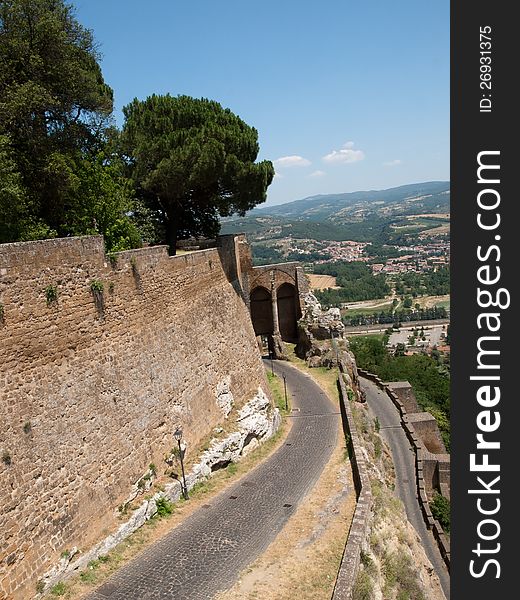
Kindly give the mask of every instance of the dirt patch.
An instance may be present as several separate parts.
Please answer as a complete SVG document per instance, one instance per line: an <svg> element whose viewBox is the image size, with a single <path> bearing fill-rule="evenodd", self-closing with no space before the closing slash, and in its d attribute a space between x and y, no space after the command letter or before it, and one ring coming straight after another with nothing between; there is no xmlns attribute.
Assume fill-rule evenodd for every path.
<svg viewBox="0 0 520 600"><path fill-rule="evenodd" d="M303 600L330 600L356 504L355 492L350 465L346 456L341 426L337 445L319 480L281 532L268 548L263 555L242 572L238 581L232 588L216 596L216 600Z"/></svg>
<svg viewBox="0 0 520 600"><path fill-rule="evenodd" d="M419 233L419 237L421 238L431 236L441 235L448 234L450 231L450 224L445 224L447 225L441 225L437 227L426 230L423 231Z"/></svg>
<svg viewBox="0 0 520 600"><path fill-rule="evenodd" d="M389 297L375 300L365 301L351 302L345 303L346 308L351 310L356 309L381 308L379 307L389 304L394 297Z"/></svg>
<svg viewBox="0 0 520 600"><path fill-rule="evenodd" d="M428 217L440 219L450 219L450 213L424 213L426 214L422 214L408 215L406 218L410 220L424 218L428 218Z"/></svg>
<svg viewBox="0 0 520 600"><path fill-rule="evenodd" d="M315 289L322 290L329 288L335 289L339 289L339 286L336 285L336 277L328 275L307 274L308 279L309 277L311 289Z"/></svg>
<svg viewBox="0 0 520 600"><path fill-rule="evenodd" d="M429 296L425 296L416 298L413 302L419 303L422 308L430 308L442 302L450 302L450 295Z"/></svg>

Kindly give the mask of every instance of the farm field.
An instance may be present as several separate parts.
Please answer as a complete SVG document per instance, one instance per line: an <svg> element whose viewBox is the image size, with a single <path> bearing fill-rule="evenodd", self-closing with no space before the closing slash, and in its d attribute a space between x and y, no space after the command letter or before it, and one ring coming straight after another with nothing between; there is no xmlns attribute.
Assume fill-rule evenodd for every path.
<svg viewBox="0 0 520 600"><path fill-rule="evenodd" d="M336 284L336 277L330 275L312 274L307 274L308 279L309 278L312 290L322 290L330 288L337 289L339 288Z"/></svg>

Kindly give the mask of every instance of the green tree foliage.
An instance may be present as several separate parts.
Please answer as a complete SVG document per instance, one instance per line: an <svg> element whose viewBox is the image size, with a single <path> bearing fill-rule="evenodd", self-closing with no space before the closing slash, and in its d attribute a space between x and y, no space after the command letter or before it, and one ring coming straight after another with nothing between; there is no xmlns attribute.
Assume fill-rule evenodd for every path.
<svg viewBox="0 0 520 600"><path fill-rule="evenodd" d="M422 273L411 272L400 275L396 280L395 288L397 293L402 296L410 294L415 297L422 295L444 295L450 293L450 271L449 267L441 267L437 269L431 269Z"/></svg>
<svg viewBox="0 0 520 600"><path fill-rule="evenodd" d="M385 346L379 336L357 336L349 339L350 348L355 355L357 364L359 367L376 374L381 364L388 359L389 355Z"/></svg>
<svg viewBox="0 0 520 600"><path fill-rule="evenodd" d="M396 352L394 356L388 351L384 342L377 336L360 336L349 339L351 349L355 355L358 366L377 375L384 381L391 381L408 380L412 386L419 405L425 410L429 411L436 417L445 445L449 450L450 440L450 380L448 371L439 368L435 360L424 354L404 355L404 344L400 352Z"/></svg>
<svg viewBox="0 0 520 600"><path fill-rule="evenodd" d="M326 306L336 306L344 302L366 300L380 298L384 297L390 293L390 289L386 282L385 275L373 275L372 270L365 263L356 261L352 262L340 261L335 262L315 265L314 269L314 273L331 275L336 277L336 283L341 289L335 289L329 288L325 290L316 290L315 295L322 304Z"/></svg>
<svg viewBox="0 0 520 600"><path fill-rule="evenodd" d="M214 101L192 98L187 96L153 95L143 101L135 100L123 109L126 120L123 129L123 150L128 160L129 169L139 195L155 215L163 230L162 235L174 254L177 239L205 236L211 237L217 234L220 228L219 217L228 216L236 212L241 215L266 199L266 191L274 176L274 169L270 161L255 163L259 150L257 131L245 123L237 116Z"/></svg>
<svg viewBox="0 0 520 600"><path fill-rule="evenodd" d="M0 243L10 241L31 239L41 237L50 237L53 233L42 223L37 222L31 214L29 199L16 163L8 136L0 135Z"/></svg>
<svg viewBox="0 0 520 600"><path fill-rule="evenodd" d="M131 182L122 176L122 163L114 156L108 157L106 152L99 152L96 156L89 158L80 158L74 166L74 172L76 179L75 194L71 194L69 209L65 215L67 230L73 235L78 235L103 233L107 250L112 252L140 246L141 242L141 236L136 226L128 217L127 213L131 211L133 207L131 200L132 194Z"/></svg>
<svg viewBox="0 0 520 600"><path fill-rule="evenodd" d="M391 310L371 313L355 314L351 317L348 310L342 319L345 325L351 326L355 326L371 324L381 324L414 321L443 319L447 318L448 314L445 308L441 306L436 306L429 308L420 308L412 311L408 310Z"/></svg>
<svg viewBox="0 0 520 600"><path fill-rule="evenodd" d="M450 533L451 517L451 509L450 500L438 493L435 493L431 502L430 501L430 506L432 513L433 517L439 521L441 525L445 532Z"/></svg>
<svg viewBox="0 0 520 600"><path fill-rule="evenodd" d="M76 21L72 7L61 0L0 0L0 164L1 178L0 207L4 207L8 197L14 201L8 214L0 221L0 242L89 233L105 233L108 250L137 244L136 231L130 224L128 214L130 194L107 150L110 137L109 122L112 109L112 90L104 82L92 33Z"/></svg>
<svg viewBox="0 0 520 600"><path fill-rule="evenodd" d="M257 244L253 244L252 247L253 264L256 266L258 265L273 264L279 263L284 261L282 253L275 247Z"/></svg>

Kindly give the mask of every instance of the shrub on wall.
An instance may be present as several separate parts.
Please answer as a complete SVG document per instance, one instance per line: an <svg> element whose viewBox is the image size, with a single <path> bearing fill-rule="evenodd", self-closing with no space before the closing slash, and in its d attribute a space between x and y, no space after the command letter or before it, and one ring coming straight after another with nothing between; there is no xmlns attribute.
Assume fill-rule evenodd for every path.
<svg viewBox="0 0 520 600"><path fill-rule="evenodd" d="M450 500L444 496L438 493L435 493L433 498L430 502L430 508L432 512L433 517L438 520L442 527L445 532L448 533L450 532L450 524L451 520L450 515Z"/></svg>
<svg viewBox="0 0 520 600"><path fill-rule="evenodd" d="M47 305L50 306L57 303L58 297L58 290L57 286L53 285L48 285L45 289L45 293Z"/></svg>
<svg viewBox="0 0 520 600"><path fill-rule="evenodd" d="M90 288L94 298L99 317L101 320L104 316L104 285L102 281L97 280L93 280L90 284Z"/></svg>

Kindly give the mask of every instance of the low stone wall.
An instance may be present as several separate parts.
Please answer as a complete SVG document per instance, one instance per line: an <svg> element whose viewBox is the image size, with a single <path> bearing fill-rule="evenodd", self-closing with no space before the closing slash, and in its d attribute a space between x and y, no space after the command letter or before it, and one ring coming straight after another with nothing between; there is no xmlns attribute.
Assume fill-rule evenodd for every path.
<svg viewBox="0 0 520 600"><path fill-rule="evenodd" d="M360 552L366 543L369 527L369 521L372 505L372 495L367 466L363 455L360 451L361 445L358 433L355 426L345 383L342 376L348 370L341 360L339 365L341 374L337 381L340 393L340 406L344 431L347 441L347 446L350 458L357 498L357 503L332 596L332 600L349 600L352 596L353 587L359 570Z"/></svg>
<svg viewBox="0 0 520 600"><path fill-rule="evenodd" d="M408 381L400 381L398 382L387 382L386 385L390 391L394 393L403 405L408 413L416 413L420 411L411 385Z"/></svg>
<svg viewBox="0 0 520 600"><path fill-rule="evenodd" d="M416 462L416 474L417 496L420 508L427 528L431 530L438 544L441 555L449 571L450 569L450 543L447 537L438 521L434 519L429 506L424 475L425 467L425 462L430 457L435 456L426 450L419 437L411 421L404 405L396 394L392 391L391 386L385 383L377 376L362 369L358 368L359 375L375 383L379 388L385 392L397 408L400 414L402 426L407 436L414 451Z"/></svg>
<svg viewBox="0 0 520 600"><path fill-rule="evenodd" d="M434 416L428 412L416 412L412 413L408 410L408 416L420 438L428 451L434 455L446 454L446 450L439 430L437 422Z"/></svg>

